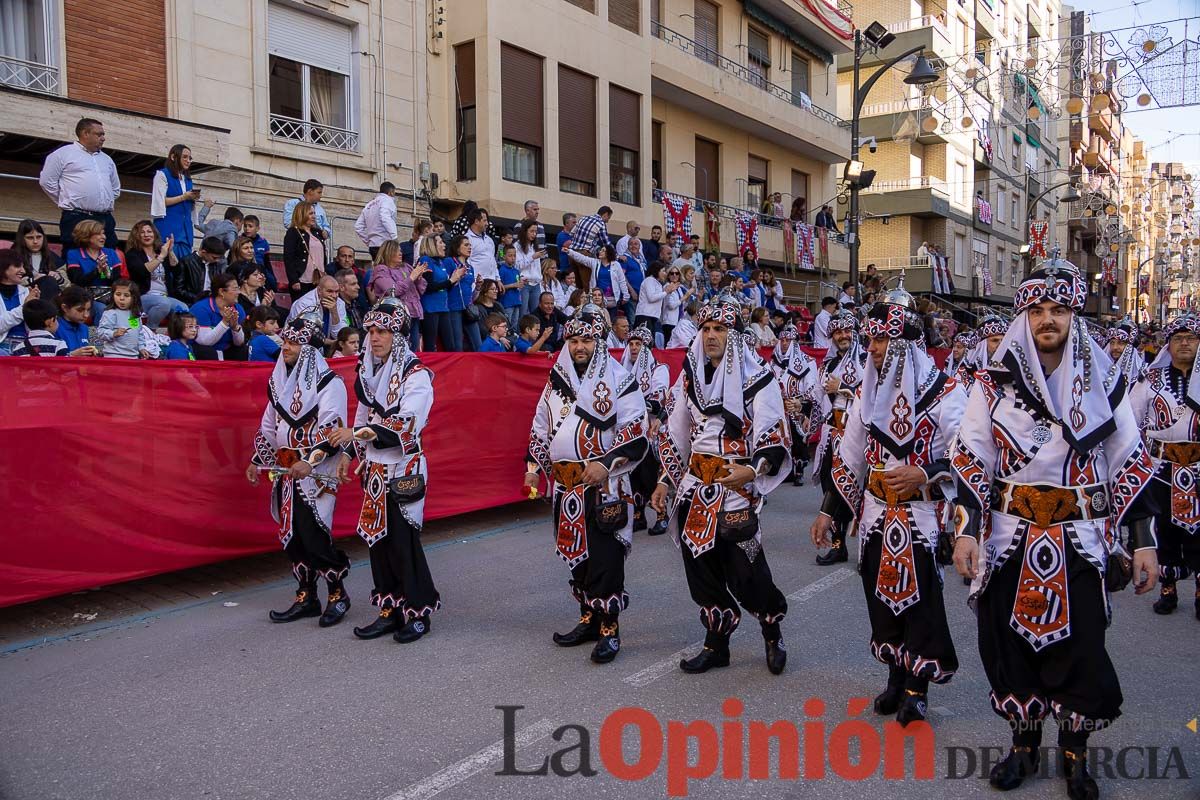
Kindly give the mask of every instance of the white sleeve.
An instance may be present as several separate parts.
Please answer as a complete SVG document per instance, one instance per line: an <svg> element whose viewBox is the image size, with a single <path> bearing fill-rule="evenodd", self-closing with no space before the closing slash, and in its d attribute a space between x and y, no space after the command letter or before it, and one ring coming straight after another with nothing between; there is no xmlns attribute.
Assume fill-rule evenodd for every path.
<svg viewBox="0 0 1200 800"><path fill-rule="evenodd" d="M643 292L647 301L652 304L657 303L664 299L665 295L665 291L661 283L656 279L651 277L646 279L642 285Z"/></svg>
<svg viewBox="0 0 1200 800"><path fill-rule="evenodd" d="M168 182L166 176L161 170L155 173L152 184L152 190L150 214L152 218L162 218L166 216L166 194L168 187Z"/></svg>
<svg viewBox="0 0 1200 800"><path fill-rule="evenodd" d="M39 185L56 206L59 204L59 183L63 168L60 154L57 149L47 157L39 177Z"/></svg>
<svg viewBox="0 0 1200 800"><path fill-rule="evenodd" d="M398 238L398 234L396 222L396 210L394 204L387 204L381 211L380 218L383 227L389 238L394 240Z"/></svg>
<svg viewBox="0 0 1200 800"><path fill-rule="evenodd" d="M1148 423L1147 413L1153 393L1150 387L1150 379L1137 382L1130 393L1130 405L1139 429L1144 432Z"/></svg>
<svg viewBox="0 0 1200 800"><path fill-rule="evenodd" d="M10 310L6 309L0 303L0 338L6 337L11 329L23 322L23 302L15 308Z"/></svg>
<svg viewBox="0 0 1200 800"><path fill-rule="evenodd" d="M354 224L354 231L364 243L369 245L369 238L367 229L366 218L367 213L370 208L370 203L362 209Z"/></svg>
<svg viewBox="0 0 1200 800"><path fill-rule="evenodd" d="M121 190L121 186L120 181L115 164L112 159L106 157L108 167L110 176L112 190L113 190L114 201L120 196Z"/></svg>
<svg viewBox="0 0 1200 800"><path fill-rule="evenodd" d="M229 329L223 320L215 326L211 327L199 327L196 339L197 342L206 346L213 346Z"/></svg>

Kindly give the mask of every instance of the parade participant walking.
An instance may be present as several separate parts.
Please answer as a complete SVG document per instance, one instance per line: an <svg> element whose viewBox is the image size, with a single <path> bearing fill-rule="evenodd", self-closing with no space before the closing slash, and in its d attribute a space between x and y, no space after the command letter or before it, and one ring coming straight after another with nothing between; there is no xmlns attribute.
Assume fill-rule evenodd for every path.
<svg viewBox="0 0 1200 800"><path fill-rule="evenodd" d="M771 367L781 385L784 401L785 411L790 423L792 440L791 451L793 467L792 478L794 486L802 486L809 459L808 439L817 388L818 367L815 361L803 351L799 343L799 331L793 324L787 324L780 333L772 355Z"/></svg>
<svg viewBox="0 0 1200 800"><path fill-rule="evenodd" d="M857 319L852 311L840 311L828 322L832 341L831 354L821 364L817 379L818 389L817 405L812 418L820 427L817 449L814 455L814 480L818 481L823 493L834 491L832 480L832 457L840 441L848 419L848 409L866 373L867 351L860 345ZM815 558L819 566L827 566L848 561L848 554L846 542L847 525L834 523L831 532L831 549Z"/></svg>
<svg viewBox="0 0 1200 800"><path fill-rule="evenodd" d="M651 443L656 440L658 430L664 418L664 404L670 384L668 365L658 362L652 351L654 335L647 326L640 326L631 332L622 355L621 365L634 376L646 403L648 422L648 438ZM634 506L633 531L645 530L647 526L645 511L651 495L656 487L659 471L658 453L650 449L631 475L631 484ZM661 514L649 531L649 535L661 535L667 532L667 521Z"/></svg>
<svg viewBox="0 0 1200 800"><path fill-rule="evenodd" d="M564 343L536 407L529 442L525 487L535 494L541 473L551 485L557 552L571 570L570 586L581 610L577 627L565 634L554 634L553 641L563 648L596 641L590 658L597 663L610 663L620 650L619 614L629 605L624 583L624 563L632 542L629 478L647 451L647 410L636 379L601 346L608 333L601 308L588 304L564 324Z"/></svg>
<svg viewBox="0 0 1200 800"><path fill-rule="evenodd" d="M1178 604L1177 582L1196 574L1195 615L1200 620L1200 498L1197 494L1196 473L1200 466L1200 380L1194 367L1200 339L1200 318L1187 314L1176 318L1165 327L1167 343L1146 373L1146 379L1132 388L1131 398L1134 415L1142 429L1155 467L1155 478L1150 489L1159 508L1170 512L1160 514L1157 528L1160 595L1153 607L1156 613L1165 615L1174 611ZM1126 343L1122 358L1136 350L1132 343Z"/></svg>
<svg viewBox="0 0 1200 800"><path fill-rule="evenodd" d="M991 687L991 706L1012 728L1012 750L990 772L991 785L1007 791L1037 772L1044 717L1055 714L1068 794L1074 800L1100 796L1086 765L1088 733L1104 727L1119 715L1123 695L1104 642L1109 606L1106 593L1129 580L1113 535L1121 525L1132 528L1132 575L1139 580L1138 594L1151 590L1158 574L1152 526L1151 460L1141 440L1123 381L1105 385L1110 360L1089 336L1080 316L1089 289L1072 264L1056 258L1046 261L1019 286L1013 302L1017 313L989 368L979 374L950 455L958 489L954 562L961 575L972 578L971 602L977 613L980 656Z"/></svg>
<svg viewBox="0 0 1200 800"><path fill-rule="evenodd" d="M870 619L872 653L889 668L887 687L873 701L876 714L894 714L902 725L926 718L928 684L949 682L958 666L942 597L942 571L936 559L940 536L939 502L954 489L941 481L949 478L948 449L962 416L967 397L954 378L940 371L921 343L922 330L912 297L900 286L871 308L863 328L870 340L866 372L833 458L831 475L834 491L826 493L822 509L810 529L816 546L831 546L830 532L835 519L844 525L857 516L860 539L859 565Z"/></svg>
<svg viewBox="0 0 1200 800"><path fill-rule="evenodd" d="M741 620L739 605L758 619L765 643L767 667L774 675L784 671L787 655L779 626L787 611L787 600L774 583L763 547L759 520L764 497L784 480L790 468L789 437L781 389L772 371L746 345L740 302L730 295L720 295L697 311L699 330L684 360L682 372L667 396L667 423L658 443L662 473L651 503L655 510L673 523L691 596L698 607L706 633L703 650L679 663L682 671L698 674L730 663L729 639ZM668 515L667 497L673 491L675 504Z"/></svg>
<svg viewBox="0 0 1200 800"><path fill-rule="evenodd" d="M1114 368L1123 374L1130 390L1146 376L1147 368L1145 361L1137 347L1139 337L1137 328L1127 319L1108 331L1107 343L1108 353L1114 364Z"/></svg>
<svg viewBox="0 0 1200 800"><path fill-rule="evenodd" d="M333 544L332 528L337 486L338 446L329 439L330 432L346 424L347 402L345 384L328 366L315 343L321 341L317 322L298 317L281 330L282 351L268 384L268 400L254 444L254 454L245 475L252 485L257 485L261 471L272 477L271 514L279 526L279 535L299 585L294 603L284 612L270 611L270 620L282 623L320 615L319 626L328 627L341 621L351 604L343 584L350 566L349 557ZM328 588L328 601L323 614L317 591L317 577L324 578Z"/></svg>
<svg viewBox="0 0 1200 800"><path fill-rule="evenodd" d="M388 296L364 317L368 345L360 357L355 389L358 402L353 428L344 428L331 434L331 441L343 446L352 443L362 464L364 495L357 531L368 544L374 586L370 601L380 609L377 619L368 626L353 629L357 637L370 640L391 632L396 642L410 643L430 632L430 615L442 606L420 541L426 492L427 466L421 439L434 400L432 374L409 348L409 327L412 323L403 301ZM345 478L350 458L348 453L342 456L339 472Z"/></svg>

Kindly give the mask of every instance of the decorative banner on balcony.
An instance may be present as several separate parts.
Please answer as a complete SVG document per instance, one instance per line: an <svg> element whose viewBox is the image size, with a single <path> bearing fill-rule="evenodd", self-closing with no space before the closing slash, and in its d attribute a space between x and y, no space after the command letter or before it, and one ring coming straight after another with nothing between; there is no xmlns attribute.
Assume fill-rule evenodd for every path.
<svg viewBox="0 0 1200 800"><path fill-rule="evenodd" d="M1115 286L1117 281L1116 271L1117 259L1117 255L1111 255L1103 258L1101 262L1102 266L1102 279L1105 285Z"/></svg>
<svg viewBox="0 0 1200 800"><path fill-rule="evenodd" d="M1046 247L1049 227L1047 222L1043 220L1031 221L1029 227L1029 243L1030 249L1029 254L1030 258L1047 258L1047 252Z"/></svg>
<svg viewBox="0 0 1200 800"><path fill-rule="evenodd" d="M948 260L944 254L931 252L928 257L932 272L931 281L934 293L948 295L954 293L954 285L948 267Z"/></svg>
<svg viewBox="0 0 1200 800"><path fill-rule="evenodd" d="M1150 276L1147 274L1139 274L1138 279L1138 291L1139 295L1145 294L1149 294L1149 284Z"/></svg>
<svg viewBox="0 0 1200 800"><path fill-rule="evenodd" d="M800 269L815 270L814 259L814 231L813 227L800 221L790 221L794 234L796 253L796 261Z"/></svg>
<svg viewBox="0 0 1200 800"><path fill-rule="evenodd" d="M758 219L757 215L742 212L738 212L735 218L735 230L737 253L745 259L757 261L759 240Z"/></svg>
<svg viewBox="0 0 1200 800"><path fill-rule="evenodd" d="M816 15L819 20L837 36L848 41L853 38L854 25L851 19L834 5L822 0L804 0L804 4Z"/></svg>
<svg viewBox="0 0 1200 800"><path fill-rule="evenodd" d="M990 295L993 290L993 280L989 265L988 251L973 250L972 254L973 266L975 274L980 278L982 288L985 295Z"/></svg>
<svg viewBox="0 0 1200 800"><path fill-rule="evenodd" d="M716 205L705 203L704 208L705 227L704 248L705 251L719 253L721 248L720 239L720 221L718 209Z"/></svg>
<svg viewBox="0 0 1200 800"><path fill-rule="evenodd" d="M685 241L692 235L691 216L691 206L689 201L683 197L668 193L663 193L662 200L666 233L677 232Z"/></svg>
<svg viewBox="0 0 1200 800"><path fill-rule="evenodd" d="M992 225L994 219L992 206L989 202L981 197L976 197L976 206L980 223Z"/></svg>

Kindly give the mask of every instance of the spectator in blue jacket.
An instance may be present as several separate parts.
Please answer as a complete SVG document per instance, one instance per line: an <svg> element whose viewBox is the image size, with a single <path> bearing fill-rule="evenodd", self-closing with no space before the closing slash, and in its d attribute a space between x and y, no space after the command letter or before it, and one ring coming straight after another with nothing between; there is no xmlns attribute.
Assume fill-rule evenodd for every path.
<svg viewBox="0 0 1200 800"><path fill-rule="evenodd" d="M460 267L452 273L447 270L446 245L441 237L431 235L423 238L420 258L417 264L425 269L420 277L424 277L426 284L421 300L423 312L422 327L423 349L427 351L452 351L453 344L456 340L452 332L449 311L449 288L460 280L465 273L465 268Z"/></svg>
<svg viewBox="0 0 1200 800"><path fill-rule="evenodd" d="M451 348L454 351L463 351L464 334L470 352L477 352L481 344L481 333L478 325L466 319L465 311L473 302L475 271L469 260L472 246L465 235L452 237L448 249L449 254L446 260L446 270L452 274L461 273L460 279L448 288L448 310L452 336L457 336Z"/></svg>

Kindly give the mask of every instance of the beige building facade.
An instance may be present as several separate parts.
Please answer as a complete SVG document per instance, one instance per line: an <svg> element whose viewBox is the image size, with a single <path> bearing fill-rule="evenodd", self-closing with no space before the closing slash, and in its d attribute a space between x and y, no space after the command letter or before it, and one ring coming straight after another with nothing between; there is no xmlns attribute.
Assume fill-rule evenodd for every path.
<svg viewBox="0 0 1200 800"><path fill-rule="evenodd" d="M450 216L465 200L473 200L504 221L521 219L524 200L538 200L543 224L557 227L564 212L587 214L606 204L614 210L609 232L621 236L627 220L641 223L644 238L654 224L663 224L662 190L693 199L692 231L704 234L698 199L719 208L721 251L735 252L734 215L739 211L759 211L764 197L779 191L786 212L796 197L803 198L810 224L818 208L837 194L836 175L849 153L848 125L834 115L836 76L832 58L848 53L847 41L828 20L793 0L530 0L515 15L512 4L501 0L458 0L446 6L445 45L431 49L428 66L431 151L439 182L434 194L435 208ZM782 228L760 225L760 260L780 265L784 257ZM847 258L844 247L834 247L830 267L845 271ZM829 18L844 13L829 5Z"/></svg>
<svg viewBox="0 0 1200 800"><path fill-rule="evenodd" d="M116 210L119 229L148 216L150 180L173 143L184 143L193 150L195 183L217 202L216 217L231 203L262 218L265 234L278 247L283 235L282 207L310 177L327 185L322 203L333 221L335 243L364 247L351 228L359 210L384 179L397 184L400 222L427 211L423 199L429 180L426 48L434 36L426 0L392 4L376 0L316 0L305 2L205 0L138 0L133 4L108 0L20 0L24 13L13 20L19 36L5 39L0 54L0 140L0 229L12 230L19 219L30 216L49 224L47 233L56 234L58 212L33 181L47 152L74 138L74 123L84 115L102 120L124 189ZM109 69L96 50L128 39L130 15L137 16L152 57L134 60L135 69Z"/></svg>

